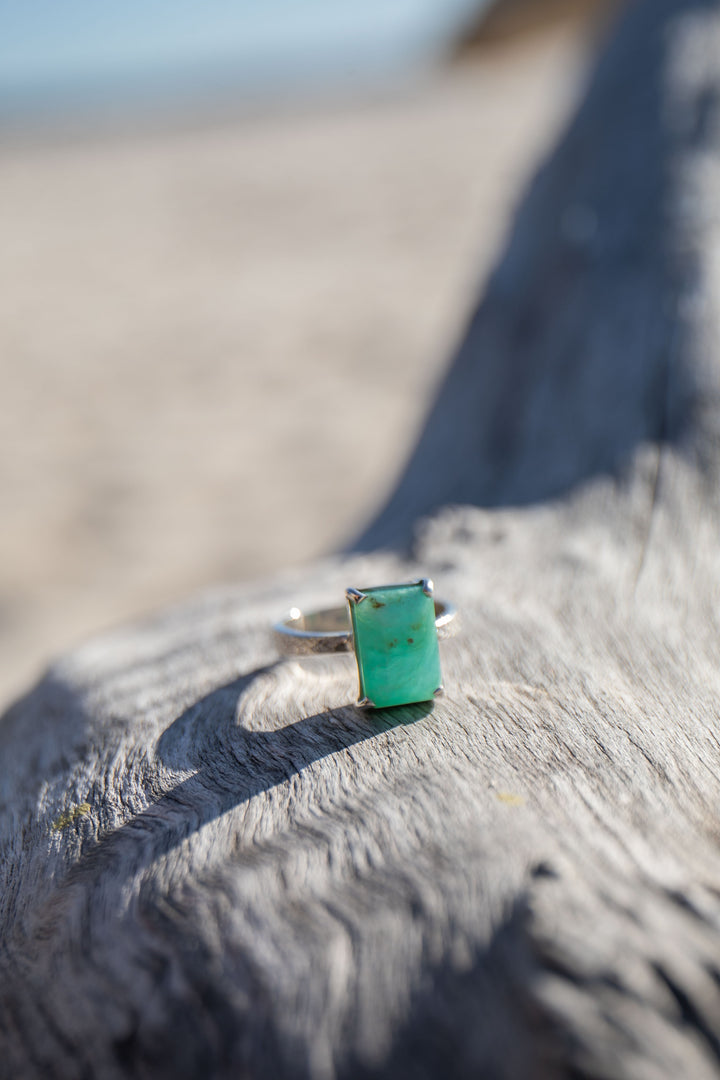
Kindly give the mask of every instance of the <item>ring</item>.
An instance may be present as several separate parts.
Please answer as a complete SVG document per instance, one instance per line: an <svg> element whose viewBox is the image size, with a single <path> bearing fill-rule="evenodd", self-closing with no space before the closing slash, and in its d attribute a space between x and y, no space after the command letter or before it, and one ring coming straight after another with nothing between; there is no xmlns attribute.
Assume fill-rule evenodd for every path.
<svg viewBox="0 0 720 1080"><path fill-rule="evenodd" d="M451 605L434 599L434 587L431 579L421 579L410 583L346 590L347 606L306 613L293 607L286 618L273 626L276 644L284 655L312 655L354 651L358 669L360 707L381 708L427 701L440 694L443 688L437 636L445 636L456 611Z"/></svg>

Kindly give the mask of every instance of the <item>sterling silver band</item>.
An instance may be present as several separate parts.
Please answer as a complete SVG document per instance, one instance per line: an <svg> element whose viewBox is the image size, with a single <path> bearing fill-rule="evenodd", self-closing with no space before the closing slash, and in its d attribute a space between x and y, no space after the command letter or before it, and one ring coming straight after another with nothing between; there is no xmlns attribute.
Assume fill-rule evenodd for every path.
<svg viewBox="0 0 720 1080"><path fill-rule="evenodd" d="M352 632L347 606L306 613L292 607L287 617L273 626L274 640L280 652L285 655L318 655L352 651ZM450 635L449 626L456 613L455 607L443 601L435 600L435 623L440 639Z"/></svg>

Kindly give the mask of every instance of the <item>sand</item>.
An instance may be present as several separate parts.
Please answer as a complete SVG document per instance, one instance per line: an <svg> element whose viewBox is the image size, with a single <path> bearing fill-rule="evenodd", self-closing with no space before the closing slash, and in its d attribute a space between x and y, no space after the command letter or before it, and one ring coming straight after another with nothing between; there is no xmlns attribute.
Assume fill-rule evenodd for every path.
<svg viewBox="0 0 720 1080"><path fill-rule="evenodd" d="M23 691L51 658L88 634L217 582L255 577L333 549L353 535L386 497L412 445L463 325L495 258L524 185L557 137L577 96L585 63L587 26L580 20L560 21L541 31L500 42L411 85L365 98L141 131L7 139L0 146L0 507L0 705Z"/></svg>

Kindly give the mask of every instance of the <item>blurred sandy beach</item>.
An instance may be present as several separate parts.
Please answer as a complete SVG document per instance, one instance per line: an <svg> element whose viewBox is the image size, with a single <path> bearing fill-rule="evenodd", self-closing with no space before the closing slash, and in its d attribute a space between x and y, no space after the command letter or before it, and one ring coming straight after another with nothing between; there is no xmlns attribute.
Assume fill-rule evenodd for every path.
<svg viewBox="0 0 720 1080"><path fill-rule="evenodd" d="M557 136L575 100L584 69L590 23L578 13L485 44L442 70L393 92L143 132L16 136L0 141L0 435L3 451L0 461L0 705L23 691L51 657L92 632L221 580L247 579L331 550L350 538L389 494L528 179Z"/></svg>

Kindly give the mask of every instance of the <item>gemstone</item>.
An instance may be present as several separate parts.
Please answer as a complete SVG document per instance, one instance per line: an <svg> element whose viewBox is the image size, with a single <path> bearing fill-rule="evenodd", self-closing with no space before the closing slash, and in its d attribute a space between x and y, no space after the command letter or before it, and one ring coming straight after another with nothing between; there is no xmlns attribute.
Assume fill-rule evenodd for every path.
<svg viewBox="0 0 720 1080"><path fill-rule="evenodd" d="M428 701L442 685L434 600L426 591L428 584L421 582L347 591L359 677L361 701L379 708Z"/></svg>

